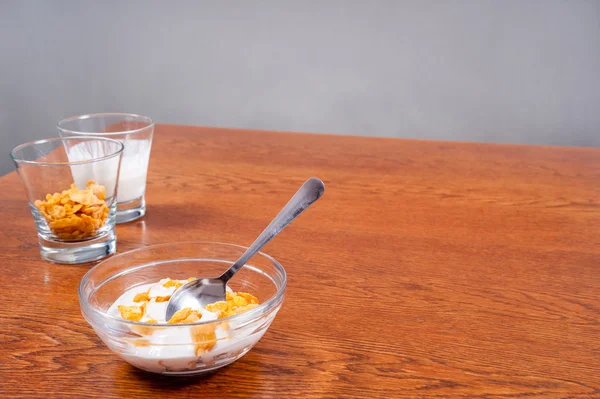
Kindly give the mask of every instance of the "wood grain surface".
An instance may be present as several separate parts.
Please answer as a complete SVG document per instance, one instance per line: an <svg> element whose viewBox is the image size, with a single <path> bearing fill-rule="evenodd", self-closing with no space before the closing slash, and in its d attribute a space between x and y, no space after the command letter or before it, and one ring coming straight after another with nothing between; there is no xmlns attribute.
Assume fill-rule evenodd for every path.
<svg viewBox="0 0 600 399"><path fill-rule="evenodd" d="M156 128L147 189L148 212L144 220L117 227L119 252L146 245L192 239L249 244L307 177L318 176L327 184L325 196L264 249L286 267L290 278L285 304L268 332L252 351L232 365L206 377L181 379L160 377L133 369L106 348L80 315L76 286L90 266L53 265L40 260L33 222L18 177L13 173L0 178L0 300L0 397L9 398L329 398L600 398L600 149L590 149L453 143L201 128L163 125Z"/></svg>

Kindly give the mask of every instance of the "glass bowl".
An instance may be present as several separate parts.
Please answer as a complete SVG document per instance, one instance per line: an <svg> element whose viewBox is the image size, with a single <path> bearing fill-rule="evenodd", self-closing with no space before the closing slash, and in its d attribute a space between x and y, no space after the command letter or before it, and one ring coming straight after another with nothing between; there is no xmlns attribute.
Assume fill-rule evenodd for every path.
<svg viewBox="0 0 600 399"><path fill-rule="evenodd" d="M79 298L82 315L109 348L128 363L143 370L160 374L181 376L205 373L227 365L242 357L259 341L274 319L284 300L286 284L286 272L279 262L264 253L257 253L227 284L232 290L250 293L258 298L260 305L244 313L216 320L189 324L152 324L130 321L112 316L107 312L111 305L127 290L144 284L155 283L165 278L184 280L190 277L207 277L218 276L237 260L247 248L230 244L203 242L184 242L149 246L114 256L93 267L83 278L79 286Z"/></svg>

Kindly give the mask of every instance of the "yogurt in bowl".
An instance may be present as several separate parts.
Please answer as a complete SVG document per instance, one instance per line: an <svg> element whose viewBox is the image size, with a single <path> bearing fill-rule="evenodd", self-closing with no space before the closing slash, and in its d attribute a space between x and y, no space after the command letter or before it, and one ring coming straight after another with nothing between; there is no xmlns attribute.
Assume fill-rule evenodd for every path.
<svg viewBox="0 0 600 399"><path fill-rule="evenodd" d="M84 317L107 346L127 362L143 370L168 375L187 375L198 374L220 368L242 357L259 341L274 319L283 302L286 284L285 270L276 260L262 253L255 255L250 262L240 270L228 285L227 301L211 304L202 309L184 309L176 313L171 320L165 320L166 303L173 292L195 275L204 276L218 275L225 270L245 251L244 247L219 243L189 242L151 246L118 255L104 261L93 268L82 279L79 289L80 306Z"/></svg>

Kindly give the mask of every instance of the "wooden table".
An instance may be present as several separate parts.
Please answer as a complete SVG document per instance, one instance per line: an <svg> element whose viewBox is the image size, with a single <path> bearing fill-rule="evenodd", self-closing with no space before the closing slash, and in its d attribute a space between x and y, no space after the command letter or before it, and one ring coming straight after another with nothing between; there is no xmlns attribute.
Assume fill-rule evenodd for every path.
<svg viewBox="0 0 600 399"><path fill-rule="evenodd" d="M89 266L53 265L40 260L34 228L21 185L14 173L0 178L0 269L0 397L37 398L323 398L568 398L600 398L600 149L475 144L299 134L170 126L157 126L147 189L148 215L141 221L117 227L119 252L152 244L194 239L249 244L307 177L319 176L328 186L322 199L264 250L282 262L290 276L285 304L262 341L240 361L207 377L186 379L164 378L138 371L109 352L82 318L78 305L77 285Z"/></svg>

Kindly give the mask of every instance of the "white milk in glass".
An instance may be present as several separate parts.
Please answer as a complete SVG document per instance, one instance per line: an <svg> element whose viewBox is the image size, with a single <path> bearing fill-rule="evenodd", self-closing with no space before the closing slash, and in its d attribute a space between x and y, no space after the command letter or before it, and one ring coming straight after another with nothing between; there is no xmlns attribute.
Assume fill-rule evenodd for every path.
<svg viewBox="0 0 600 399"><path fill-rule="evenodd" d="M121 163L117 201L120 203L125 203L142 197L145 193L148 163L151 143L149 140L140 140L128 139L123 141L125 147Z"/></svg>
<svg viewBox="0 0 600 399"><path fill-rule="evenodd" d="M123 140L116 140L123 143L125 147L121 161L117 199L120 204L137 199L143 196L145 192L147 172L150 148L150 142L146 140L136 140L127 139ZM115 157L115 162L109 162L73 165L71 169L74 181L78 188L84 188L88 180L95 180L98 184L105 185L103 182L110 182L118 167L118 157ZM68 157L70 162L85 160L102 155L97 147L84 142L68 148ZM107 186L107 197L113 196L113 191L109 192Z"/></svg>

